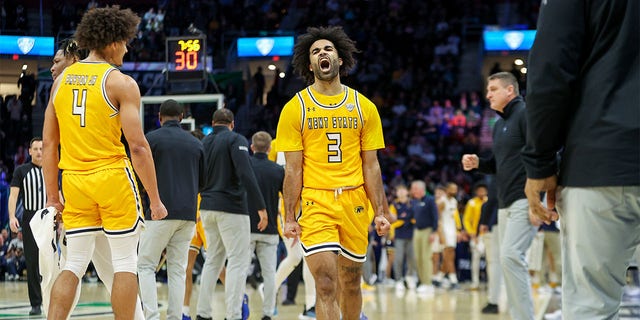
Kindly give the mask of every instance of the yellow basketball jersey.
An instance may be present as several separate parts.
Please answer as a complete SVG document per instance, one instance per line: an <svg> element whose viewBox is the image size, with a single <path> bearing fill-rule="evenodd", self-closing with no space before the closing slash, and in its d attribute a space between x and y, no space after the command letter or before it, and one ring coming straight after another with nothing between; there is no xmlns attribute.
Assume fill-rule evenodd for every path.
<svg viewBox="0 0 640 320"><path fill-rule="evenodd" d="M329 189L351 186L359 186L364 183L361 152L384 148L381 120L374 104L368 99L356 91L346 86L341 94L333 96L321 95L310 86L296 94L285 106L282 110L277 129L278 151L304 151L303 166L303 186L308 188Z"/></svg>
<svg viewBox="0 0 640 320"><path fill-rule="evenodd" d="M108 63L98 63L78 62L66 68L61 76L62 80L53 98L53 103L58 121L60 133L60 143L61 147L59 168L64 170L79 171L88 171L97 169L126 167L125 158L127 158L124 147L121 141L121 123L119 109L110 102L105 91L106 79L110 72L117 70Z"/></svg>

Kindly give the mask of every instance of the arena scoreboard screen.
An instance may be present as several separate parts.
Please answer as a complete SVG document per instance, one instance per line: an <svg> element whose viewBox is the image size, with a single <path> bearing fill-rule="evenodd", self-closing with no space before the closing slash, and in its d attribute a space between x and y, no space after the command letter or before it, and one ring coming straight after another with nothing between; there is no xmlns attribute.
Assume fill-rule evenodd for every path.
<svg viewBox="0 0 640 320"><path fill-rule="evenodd" d="M206 49L205 38L201 36L184 36L180 37L166 37L166 44L167 81L178 81L201 80L205 79L206 75L206 68L205 64L206 58Z"/></svg>

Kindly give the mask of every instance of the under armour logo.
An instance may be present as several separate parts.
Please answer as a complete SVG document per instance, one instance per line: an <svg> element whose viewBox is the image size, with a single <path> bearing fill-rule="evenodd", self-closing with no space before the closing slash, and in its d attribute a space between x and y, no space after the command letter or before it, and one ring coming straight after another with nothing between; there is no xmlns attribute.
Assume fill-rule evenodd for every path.
<svg viewBox="0 0 640 320"><path fill-rule="evenodd" d="M312 201L306 201L306 204L307 206L314 205L314 202Z"/></svg>
<svg viewBox="0 0 640 320"><path fill-rule="evenodd" d="M307 107L307 112L315 111L315 107Z"/></svg>

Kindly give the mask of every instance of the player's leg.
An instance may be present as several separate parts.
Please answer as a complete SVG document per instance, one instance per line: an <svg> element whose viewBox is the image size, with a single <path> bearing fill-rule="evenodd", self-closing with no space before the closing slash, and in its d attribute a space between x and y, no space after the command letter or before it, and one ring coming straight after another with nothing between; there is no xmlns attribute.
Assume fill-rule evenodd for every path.
<svg viewBox="0 0 640 320"><path fill-rule="evenodd" d="M94 173L95 183L91 184L90 193L98 205L103 229L108 239L111 250L112 263L114 271L114 282L112 287L111 300L115 319L132 319L135 314L138 291L137 265L138 261L138 245L140 237L140 232L144 222L142 215L142 205L136 182L133 178L133 170L129 167L118 169L107 169Z"/></svg>
<svg viewBox="0 0 640 320"><path fill-rule="evenodd" d="M275 283L276 287L279 287L294 269L302 260L303 256L303 252L299 244L293 240L285 237L283 240L287 253L287 256L280 263L277 268L275 279Z"/></svg>
<svg viewBox="0 0 640 320"><path fill-rule="evenodd" d="M63 270L58 276L51 291L51 301L56 303L49 303L48 318L58 320L66 319L72 310L80 280L85 272L94 251L96 233L101 231L101 223L99 213L96 209L96 203L87 193L86 186L94 185L93 175L77 175L65 172L62 177L62 188L65 192L65 206L62 216L66 232L67 242L66 255Z"/></svg>
<svg viewBox="0 0 640 320"><path fill-rule="evenodd" d="M338 252L342 251L338 229L340 218L344 216L343 208L335 205L335 192L331 191L310 189L304 188L301 195L301 203L311 204L302 206L302 213L298 221L302 231L300 239L301 245L305 254L305 260L315 281L316 291L316 315L318 320L329 319L339 319L340 315L338 300ZM364 257L366 246L366 241L362 256ZM364 209L362 214L366 216ZM358 289L361 287L358 281Z"/></svg>
<svg viewBox="0 0 640 320"><path fill-rule="evenodd" d="M368 229L372 218L368 215L370 204L363 186L357 189L349 190L340 195L338 199L342 208L342 220L340 224L339 234L341 250L338 265L340 300L340 305L343 319L348 320L353 320L360 319L362 308L362 292L361 288L362 266L366 257L368 237Z"/></svg>
<svg viewBox="0 0 640 320"><path fill-rule="evenodd" d="M362 275L362 262L357 262L345 257L344 255L340 255L338 259L338 278L340 289L340 307L342 314L342 319L347 320L355 320L360 319L360 315L362 310L362 296L360 283Z"/></svg>
<svg viewBox="0 0 640 320"><path fill-rule="evenodd" d="M66 320L71 311L72 306L76 295L76 289L88 265L94 249L95 233L84 233L82 234L67 238L67 244L68 248L66 262L63 270L59 275L54 284L51 293L51 301L55 301L55 303L50 303L48 313L48 319L59 320Z"/></svg>
<svg viewBox="0 0 640 320"><path fill-rule="evenodd" d="M95 267L97 273L110 295L112 290L114 273L112 264L111 253L107 237L102 233L96 234L95 243L95 249L91 260ZM135 320L145 320L142 304L139 294L137 298L135 313ZM79 294L79 288L78 290L78 296ZM80 287L80 283L78 287Z"/></svg>
<svg viewBox="0 0 640 320"><path fill-rule="evenodd" d="M111 302L115 319L130 319L134 318L138 293L137 262L137 252L139 235L136 233L121 237L113 237L109 238L114 270L114 282L112 287Z"/></svg>
<svg viewBox="0 0 640 320"><path fill-rule="evenodd" d="M318 320L339 319L340 315L340 310L337 297L338 293L338 253L329 251L323 251L312 254L306 257L305 260L314 279L316 288L316 316ZM360 288L359 283L360 279L358 279L358 288Z"/></svg>
<svg viewBox="0 0 640 320"><path fill-rule="evenodd" d="M315 316L316 294L316 288L315 281L307 263L303 260L302 272L302 276L305 286L305 311L313 310Z"/></svg>
<svg viewBox="0 0 640 320"><path fill-rule="evenodd" d="M186 271L185 272L185 292L183 302L183 309L182 307L183 319L185 315L190 318L190 312L191 296L193 288L193 269L198 255L200 251L204 244L202 239L203 237L204 230L202 227L201 221L196 222L196 231L193 237L192 237L188 254Z"/></svg>

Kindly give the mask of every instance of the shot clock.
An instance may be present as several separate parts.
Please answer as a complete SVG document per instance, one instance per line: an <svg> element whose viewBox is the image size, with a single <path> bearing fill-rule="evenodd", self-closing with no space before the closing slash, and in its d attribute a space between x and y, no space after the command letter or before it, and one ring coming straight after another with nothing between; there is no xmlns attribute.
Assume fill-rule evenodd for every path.
<svg viewBox="0 0 640 320"><path fill-rule="evenodd" d="M201 80L205 79L206 73L205 63L206 59L206 46L204 37L196 36L184 36L180 37L166 37L166 49L167 81L180 81Z"/></svg>

